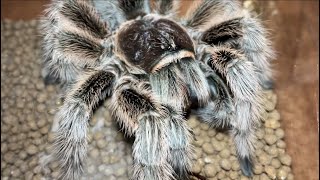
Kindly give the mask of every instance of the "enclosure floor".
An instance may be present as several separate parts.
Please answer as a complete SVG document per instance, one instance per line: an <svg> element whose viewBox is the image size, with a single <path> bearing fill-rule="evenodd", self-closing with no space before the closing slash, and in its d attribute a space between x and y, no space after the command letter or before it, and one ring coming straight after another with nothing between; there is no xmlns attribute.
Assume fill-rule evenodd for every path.
<svg viewBox="0 0 320 180"><path fill-rule="evenodd" d="M318 110L319 106L318 102L319 94L319 66L318 62L319 56L319 1L315 0L303 1L273 1L273 8L264 5L263 12L264 19L268 20L267 26L273 30L275 46L278 54L277 60L274 64L277 74L275 88L278 98L278 103L277 108L282 116L282 125L285 130L286 134L285 140L288 147L288 153L293 157L293 171L296 179L303 179L314 180L318 179L319 173L319 145L318 130L319 114ZM1 0L1 19L6 18L15 20L20 19L33 19L37 17L43 9L43 5L48 3L48 0ZM259 1L263 5L272 1ZM187 7L190 1L183 4Z"/></svg>

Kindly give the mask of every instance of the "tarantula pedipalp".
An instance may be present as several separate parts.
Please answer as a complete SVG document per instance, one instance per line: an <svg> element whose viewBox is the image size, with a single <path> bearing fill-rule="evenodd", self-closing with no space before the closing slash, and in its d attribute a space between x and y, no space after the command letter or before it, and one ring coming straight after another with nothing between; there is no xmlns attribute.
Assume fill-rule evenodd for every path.
<svg viewBox="0 0 320 180"><path fill-rule="evenodd" d="M186 113L190 110L202 120L215 127L231 127L231 135L233 136L242 172L248 176L252 175L255 132L261 113L261 89L270 88L271 82L270 60L273 54L266 36L266 32L259 21L243 10L237 2L230 0L203 0L193 7L185 18L179 18L176 13L178 8L179 1L167 0L156 0L155 8L151 10L149 0L108 0L104 1L56 0L48 8L42 24L44 35L44 62L43 75L46 82L59 82L65 86L65 102L55 117L60 121L55 143L57 159L61 160L62 173L60 178L77 179L83 172L87 143L87 124L99 101L110 99L110 108L112 114L123 127L126 133L135 137L133 148L134 165L133 179L187 179L191 166L190 161L192 153L190 144L191 130L186 124Z"/></svg>

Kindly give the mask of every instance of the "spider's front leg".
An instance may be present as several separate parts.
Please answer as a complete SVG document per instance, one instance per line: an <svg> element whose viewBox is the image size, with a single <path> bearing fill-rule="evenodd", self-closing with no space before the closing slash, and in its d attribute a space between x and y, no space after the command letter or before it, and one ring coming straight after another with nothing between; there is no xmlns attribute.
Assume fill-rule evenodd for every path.
<svg viewBox="0 0 320 180"><path fill-rule="evenodd" d="M61 163L61 172L60 179L79 179L81 174L83 173L83 168L87 150L87 128L88 122L95 107L101 99L103 100L110 95L114 82L116 74L111 71L105 71L101 70L92 73L83 81L76 83L70 93L66 97L65 101L56 116L57 120L60 121L54 144L56 157Z"/></svg>
<svg viewBox="0 0 320 180"><path fill-rule="evenodd" d="M242 171L246 176L252 176L255 135L255 130L259 122L261 111L261 86L259 82L259 78L256 73L252 62L247 60L239 51L224 47L216 47L204 46L205 50L209 55L209 57L203 59L204 63L213 69L221 78L226 80L225 85L226 83L231 94L231 100L234 107L234 111L231 115L231 118L226 118L227 122L224 122L231 125L235 144Z"/></svg>
<svg viewBox="0 0 320 180"><path fill-rule="evenodd" d="M135 135L135 141L133 147L134 166L132 179L147 180L151 179L156 180L167 180L175 178L175 171L178 176L187 176L187 168L184 167L188 165L189 161L183 161L188 157L184 150L188 144L188 137L190 133L185 125L185 121L180 112L171 107L162 104L151 90L148 84L138 81L128 76L120 79L112 99L111 107L113 114L123 126L123 127L129 135ZM178 164L181 162L186 164Z"/></svg>

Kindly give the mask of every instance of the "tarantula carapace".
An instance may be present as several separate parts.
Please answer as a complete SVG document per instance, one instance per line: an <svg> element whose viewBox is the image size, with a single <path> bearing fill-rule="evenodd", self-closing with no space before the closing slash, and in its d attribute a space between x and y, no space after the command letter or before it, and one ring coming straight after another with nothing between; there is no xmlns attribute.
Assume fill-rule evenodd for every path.
<svg viewBox="0 0 320 180"><path fill-rule="evenodd" d="M83 172L87 146L87 126L93 111L102 100L110 99L109 107L113 116L122 126L126 134L134 136L133 153L134 162L133 169L133 179L187 179L191 167L192 147L190 143L192 136L192 131L186 124L187 115L191 113L197 115L200 119L214 127L228 127L234 140L242 172L248 176L252 175L255 132L262 111L261 104L261 96L263 88L271 88L271 80L270 61L273 55L266 31L258 20L242 9L239 3L232 0L210 0L196 1L185 17L178 16L179 1L169 0L154 0L152 5L148 0L93 0L89 1L73 0L55 0L49 6L43 19L44 48L45 52L43 74L46 82L61 82L64 90L64 103L56 116L59 123L55 144L57 157L61 162L62 178L77 179Z"/></svg>

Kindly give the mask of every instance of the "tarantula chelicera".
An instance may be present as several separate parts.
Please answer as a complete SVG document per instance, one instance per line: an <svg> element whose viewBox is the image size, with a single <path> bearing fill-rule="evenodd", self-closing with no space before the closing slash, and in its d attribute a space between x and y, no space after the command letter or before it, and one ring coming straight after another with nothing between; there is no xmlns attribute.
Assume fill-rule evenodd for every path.
<svg viewBox="0 0 320 180"><path fill-rule="evenodd" d="M267 34L260 21L241 8L239 3L232 0L211 0L197 1L185 16L178 16L179 1L169 0L154 0L152 5L148 0L93 0L89 1L73 0L55 0L50 5L43 20L44 48L45 55L43 73L46 82L59 82L63 84L65 96L64 103L56 116L59 123L55 143L57 159L61 160L62 178L77 179L83 172L87 146L87 126L93 111L100 102L109 98L110 102L109 106L113 116L122 126L126 134L134 136L133 153L133 179L187 179L191 166L192 147L190 143L192 136L192 132L185 122L190 113L214 127L228 127L234 139L237 154L243 175L252 176L255 131L262 111L261 104L262 89L272 87L270 64L273 54Z"/></svg>

